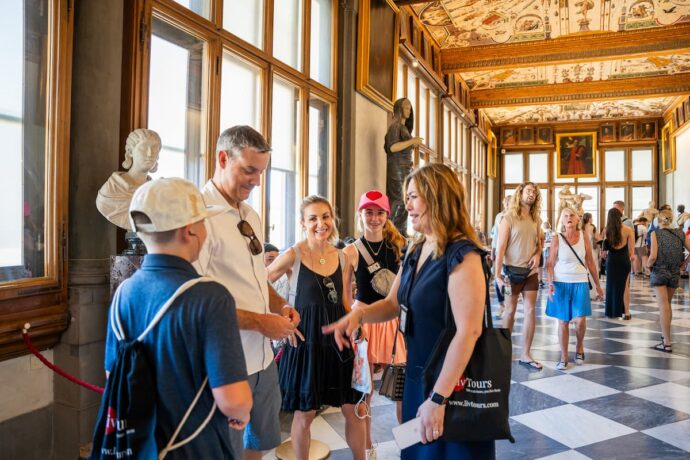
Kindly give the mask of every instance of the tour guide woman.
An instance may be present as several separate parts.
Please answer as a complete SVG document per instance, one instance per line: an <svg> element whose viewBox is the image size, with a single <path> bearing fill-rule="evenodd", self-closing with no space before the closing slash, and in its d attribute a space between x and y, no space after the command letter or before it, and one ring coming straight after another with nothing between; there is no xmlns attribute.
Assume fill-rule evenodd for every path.
<svg viewBox="0 0 690 460"><path fill-rule="evenodd" d="M416 444L402 451L402 460L432 459L493 459L495 454L494 442L468 443L448 442L442 439L446 397L450 396L466 366L481 333L485 301L485 278L482 270L480 245L469 220L464 189L451 168L441 164L430 164L412 172L405 180L406 206L413 228L418 234L387 297L370 305L355 309L337 322L324 328L324 332L334 332L338 347L349 346L349 337L360 324L389 321L402 312L408 353L403 401L403 422L420 416L422 444ZM445 326L445 306L448 297L457 331L446 354L441 371L430 393L425 393L422 377L423 368Z"/></svg>

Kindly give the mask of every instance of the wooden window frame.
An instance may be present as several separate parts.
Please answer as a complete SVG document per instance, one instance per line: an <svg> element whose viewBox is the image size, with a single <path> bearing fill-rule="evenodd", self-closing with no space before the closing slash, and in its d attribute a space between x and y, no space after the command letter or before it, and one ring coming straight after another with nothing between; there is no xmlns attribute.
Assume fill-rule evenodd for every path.
<svg viewBox="0 0 690 460"><path fill-rule="evenodd" d="M205 181L213 176L215 165L215 145L220 132L220 102L222 61L225 50L261 68L261 112L260 131L270 144L273 118L272 109L272 85L274 76L279 76L300 88L301 136L299 148L299 174L301 179L295 192L303 197L307 190L308 172L308 103L312 94L330 104L331 123L329 137L329 174L328 197L332 202L336 196L335 166L337 162L336 145L336 125L338 81L337 74L338 0L332 0L331 47L331 88L310 78L311 0L302 0L303 25L301 43L301 69L296 69L273 56L274 0L264 0L263 37L263 46L259 48L245 41L223 28L223 2L235 0L212 0L210 18L206 19L173 0L125 0L125 26L123 55L131 58L123 60L123 91L121 113L120 151L124 152L124 141L129 132L136 128L146 128L148 121L148 103L149 73L152 16L162 18L177 27L207 42L207 65L203 91L205 117L202 123L204 166ZM267 180L270 173L270 169L261 176L261 206L257 210L264 223L266 236L270 227L267 196Z"/></svg>
<svg viewBox="0 0 690 460"><path fill-rule="evenodd" d="M0 283L0 361L29 353L22 339L21 333L25 323L30 323L33 343L40 349L52 347L58 342L61 333L68 328L70 317L67 304L67 234L71 83L74 10L71 0L48 0L47 75L45 90L46 118L44 198L45 212L44 222L45 274L41 277L20 279Z"/></svg>

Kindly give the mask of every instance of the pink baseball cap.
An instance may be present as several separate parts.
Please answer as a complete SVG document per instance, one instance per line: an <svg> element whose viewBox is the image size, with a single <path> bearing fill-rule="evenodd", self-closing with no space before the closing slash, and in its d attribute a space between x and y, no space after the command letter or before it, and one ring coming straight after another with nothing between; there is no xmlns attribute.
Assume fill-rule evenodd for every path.
<svg viewBox="0 0 690 460"><path fill-rule="evenodd" d="M381 192L376 190L372 190L363 194L360 199L359 203L358 210L361 210L372 205L376 206L386 211L390 216L390 208L389 201L387 196Z"/></svg>

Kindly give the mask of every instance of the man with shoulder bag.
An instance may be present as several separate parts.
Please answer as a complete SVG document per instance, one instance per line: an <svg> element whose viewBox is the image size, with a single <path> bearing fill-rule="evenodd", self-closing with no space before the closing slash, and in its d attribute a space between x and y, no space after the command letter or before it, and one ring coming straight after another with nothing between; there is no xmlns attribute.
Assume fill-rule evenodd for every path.
<svg viewBox="0 0 690 460"><path fill-rule="evenodd" d="M540 227L541 195L535 183L527 182L520 185L513 196L510 206L500 223L498 234L498 242L496 262L496 281L500 288L505 288L505 303L506 309L503 319L503 327L512 330L519 296L522 292L524 305L523 345L519 361L520 364L537 371L542 370L542 365L533 359L530 351L535 329L535 307L539 285L537 273L541 254L541 232Z"/></svg>

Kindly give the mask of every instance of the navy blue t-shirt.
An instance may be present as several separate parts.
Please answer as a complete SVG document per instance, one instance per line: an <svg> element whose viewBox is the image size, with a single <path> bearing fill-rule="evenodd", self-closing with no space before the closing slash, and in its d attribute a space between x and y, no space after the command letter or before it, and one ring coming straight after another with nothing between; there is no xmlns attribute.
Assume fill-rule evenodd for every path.
<svg viewBox="0 0 690 460"><path fill-rule="evenodd" d="M213 282L202 282L191 287L177 299L143 341L149 360L154 369L157 387L157 418L156 439L160 450L166 445L207 375L209 387L203 394L179 435L177 441L185 439L196 430L207 416L214 402L211 389L247 379L246 367L237 323L234 299L223 285ZM141 334L160 308L184 282L199 276L190 263L178 257L159 254L146 255L141 268L122 286L119 311L123 329L128 341ZM232 459L227 418L217 409L214 418L193 441L169 453L167 459L199 458ZM106 372L113 368L117 341L109 322L107 330L105 361Z"/></svg>

